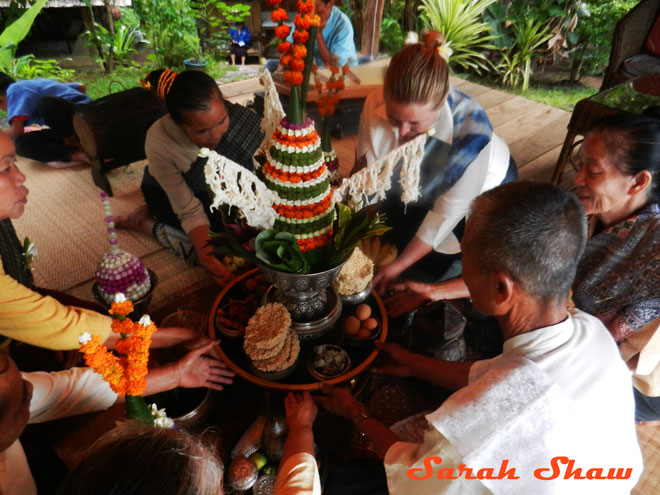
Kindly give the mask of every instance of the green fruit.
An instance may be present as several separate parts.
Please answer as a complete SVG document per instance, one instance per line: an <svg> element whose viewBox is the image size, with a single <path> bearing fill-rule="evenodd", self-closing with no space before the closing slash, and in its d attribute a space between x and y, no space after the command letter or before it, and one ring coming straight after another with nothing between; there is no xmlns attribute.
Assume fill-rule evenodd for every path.
<svg viewBox="0 0 660 495"><path fill-rule="evenodd" d="M273 464L268 464L263 470L263 474L269 474L276 475L277 473L277 466Z"/></svg>
<svg viewBox="0 0 660 495"><path fill-rule="evenodd" d="M250 456L249 459L256 465L258 470L260 470L265 466L268 464L268 459L264 453L260 452L256 452Z"/></svg>

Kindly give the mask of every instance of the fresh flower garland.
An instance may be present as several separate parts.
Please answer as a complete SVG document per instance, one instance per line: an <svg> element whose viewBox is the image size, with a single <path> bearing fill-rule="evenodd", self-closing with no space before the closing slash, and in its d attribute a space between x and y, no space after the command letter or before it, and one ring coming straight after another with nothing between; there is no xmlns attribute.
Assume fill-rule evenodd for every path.
<svg viewBox="0 0 660 495"><path fill-rule="evenodd" d="M125 298L124 294L117 293L109 311L113 318L111 327L113 332L122 336L116 346L117 355L111 352L102 343L98 336L93 336L86 332L79 337L80 349L84 356L86 364L102 375L105 381L109 383L112 390L120 396L131 396L138 397L145 391L146 383L147 367L152 336L157 330L156 326L146 314L136 324L127 317L133 310L133 303Z"/></svg>

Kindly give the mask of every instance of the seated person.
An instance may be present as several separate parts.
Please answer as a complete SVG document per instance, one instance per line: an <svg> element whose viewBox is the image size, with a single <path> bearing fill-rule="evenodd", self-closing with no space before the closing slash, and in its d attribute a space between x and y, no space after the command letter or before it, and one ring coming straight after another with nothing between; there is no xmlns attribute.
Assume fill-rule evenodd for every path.
<svg viewBox="0 0 660 495"><path fill-rule="evenodd" d="M231 274L211 252L211 247L206 245L211 230L222 231L222 219L218 211L210 212L211 197L209 198L204 173L205 158L199 156L200 148L209 148L251 170L253 166L252 157L265 137L260 128L260 118L256 113L240 105L225 102L215 81L205 73L197 71L186 71L178 75L172 71L164 70L157 84L149 83L166 101L168 114L156 121L147 132L145 148L149 164L143 176L142 189L147 205L136 210L129 215L117 218L117 227L153 233L157 240L183 258L189 259L192 253L217 283L223 284L231 278Z"/></svg>
<svg viewBox="0 0 660 495"><path fill-rule="evenodd" d="M636 436L630 374L606 328L599 319L578 310L567 311L568 293L586 242L587 229L583 211L575 196L551 184L526 181L501 185L480 195L473 203L461 245L463 256L463 274L476 310L496 316L505 341L503 353L493 359L474 362L448 362L415 354L394 344L376 343L394 362L375 371L403 376L415 376L456 392L426 418L431 427L426 430L422 445L401 441L346 390L326 386L321 390L327 395L318 402L329 411L351 420L371 441L385 464L388 488L391 494L430 493L508 494L513 493L580 494L629 493L642 473L642 459ZM587 469L601 467L604 479L584 479ZM605 479L609 469L623 468L618 479ZM490 478L474 476L483 468L494 471Z"/></svg>
<svg viewBox="0 0 660 495"><path fill-rule="evenodd" d="M67 478L58 491L58 495L120 495L143 494L178 495L222 495L223 465L213 448L196 435L185 430L155 427L136 422L126 422L102 436L93 444L85 457Z"/></svg>
<svg viewBox="0 0 660 495"><path fill-rule="evenodd" d="M73 368L69 370L53 373L38 372L21 374L6 352L0 350L0 441L0 493L7 495L37 495L36 487L19 438L27 423L38 423L73 415L106 409L118 401L124 401L123 397L118 397L100 375L89 368ZM178 362L149 372L144 396L180 387L195 388L201 387L222 388L217 383L218 360L201 356L215 344L211 342L192 351Z"/></svg>
<svg viewBox="0 0 660 495"><path fill-rule="evenodd" d="M236 66L236 56L240 57L241 61L241 65L245 65L245 61L247 53L251 40L251 34L244 22L239 22L233 27L229 29L230 41L231 41L230 56L232 65Z"/></svg>
<svg viewBox="0 0 660 495"><path fill-rule="evenodd" d="M334 0L316 0L315 5L315 12L321 18L321 23L316 35L315 50L315 62L319 68L330 65L333 56L338 57L338 65L341 67L347 64L357 64L357 57L354 39L354 32L352 24L348 16L336 7Z"/></svg>
<svg viewBox="0 0 660 495"><path fill-rule="evenodd" d="M46 164L55 168L62 168L89 163L89 159L79 146L79 141L73 127L73 115L83 105L92 101L84 92L86 87L79 83L62 83L41 78L16 81L6 74L0 72L0 109L7 112L10 128L4 133L12 138L20 155ZM25 133L25 126L31 124L48 125L50 129L46 129Z"/></svg>
<svg viewBox="0 0 660 495"><path fill-rule="evenodd" d="M652 115L625 114L613 116L597 122L585 138L578 155L579 170L575 178L575 193L592 221L591 235L579 265L573 288L573 301L578 308L594 315L602 321L617 342L621 342L648 323L660 316L660 176L660 108L655 107ZM649 397L635 389L637 421L660 420L660 397Z"/></svg>
<svg viewBox="0 0 660 495"><path fill-rule="evenodd" d="M27 202L28 190L25 186L25 177L16 166L14 144L4 133L0 133L0 256L2 263L0 267L0 335L36 346L57 350L79 349L78 336L85 331L98 336L111 348L119 336L110 333L112 319L109 315L75 306L65 306L52 297L34 291L31 270L24 264L23 250L10 220L22 217ZM190 349L209 342L208 338L190 330L182 328L161 328L153 337L152 347L160 347L183 344Z"/></svg>
<svg viewBox="0 0 660 495"><path fill-rule="evenodd" d="M426 265L420 268L432 281L460 274L460 240L470 202L479 194L497 185L517 178L517 170L506 145L493 131L485 113L478 104L451 86L448 79L448 64L437 51L444 41L438 32L426 33L423 42L406 46L393 57L387 69L382 90L371 93L367 98L360 120L357 157L366 157L367 163L376 160L415 137L432 129L436 132L427 139L423 161L420 166L421 198L416 202L405 206L401 203L398 173L392 178L393 186L388 192L382 210L387 216L387 224L393 227L391 234L401 253L396 260L377 274L373 282L382 291L405 270L423 258Z"/></svg>

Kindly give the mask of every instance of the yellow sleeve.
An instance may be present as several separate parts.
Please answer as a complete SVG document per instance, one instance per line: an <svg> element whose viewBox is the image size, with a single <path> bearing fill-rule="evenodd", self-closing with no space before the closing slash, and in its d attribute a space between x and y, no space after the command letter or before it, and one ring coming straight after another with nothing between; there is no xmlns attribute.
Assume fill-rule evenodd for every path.
<svg viewBox="0 0 660 495"><path fill-rule="evenodd" d="M307 453L298 453L291 456L280 468L274 489L275 495L321 495L321 490L319 474L315 458L311 455Z"/></svg>
<svg viewBox="0 0 660 495"><path fill-rule="evenodd" d="M105 342L111 331L111 318L93 311L70 306L64 306L52 297L40 295L20 284L4 272L0 262L0 335L19 341L45 348L60 350L76 349L79 347L78 338L81 333L86 332L97 335Z"/></svg>

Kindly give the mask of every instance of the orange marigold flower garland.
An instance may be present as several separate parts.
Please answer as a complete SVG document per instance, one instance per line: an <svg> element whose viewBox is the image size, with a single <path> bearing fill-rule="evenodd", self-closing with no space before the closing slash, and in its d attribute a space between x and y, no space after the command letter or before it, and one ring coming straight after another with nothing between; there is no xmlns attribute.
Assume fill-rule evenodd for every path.
<svg viewBox="0 0 660 495"><path fill-rule="evenodd" d="M153 334L158 330L146 314L136 324L127 317L133 310L133 304L121 294L117 293L109 311L113 317L112 328L113 332L120 334L121 338L116 345L117 356L106 348L101 342L99 337L84 333L80 336L79 340L86 364L102 375L105 381L109 383L113 391L121 396L127 395L137 397L143 393L146 386L146 377L148 370L149 349Z"/></svg>

